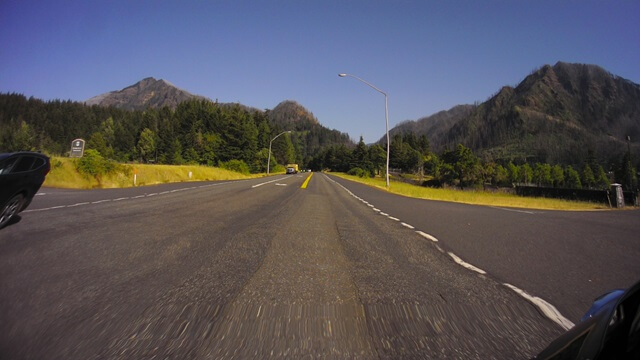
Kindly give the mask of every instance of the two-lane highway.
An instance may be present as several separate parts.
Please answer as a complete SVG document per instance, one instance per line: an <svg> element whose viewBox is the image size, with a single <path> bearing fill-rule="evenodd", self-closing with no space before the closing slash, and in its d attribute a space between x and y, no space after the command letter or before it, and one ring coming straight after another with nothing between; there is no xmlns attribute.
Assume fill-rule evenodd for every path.
<svg viewBox="0 0 640 360"><path fill-rule="evenodd" d="M293 358L312 357L353 358L529 358L563 331L534 305L489 275L483 275L459 265L437 244L409 228L410 218L395 221L385 208L404 198L366 203L355 184L316 173L302 189L307 173L241 181L173 184L142 188L92 191L44 189L20 221L0 231L0 352L8 358L121 359L140 358Z"/></svg>

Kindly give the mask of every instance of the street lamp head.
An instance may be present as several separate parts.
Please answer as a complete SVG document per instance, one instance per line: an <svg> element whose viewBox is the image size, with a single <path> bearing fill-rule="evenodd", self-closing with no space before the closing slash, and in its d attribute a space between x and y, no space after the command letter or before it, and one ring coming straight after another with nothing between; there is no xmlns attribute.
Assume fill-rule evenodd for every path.
<svg viewBox="0 0 640 360"><path fill-rule="evenodd" d="M340 77L345 77L348 75L345 73L341 73L337 75Z"/></svg>

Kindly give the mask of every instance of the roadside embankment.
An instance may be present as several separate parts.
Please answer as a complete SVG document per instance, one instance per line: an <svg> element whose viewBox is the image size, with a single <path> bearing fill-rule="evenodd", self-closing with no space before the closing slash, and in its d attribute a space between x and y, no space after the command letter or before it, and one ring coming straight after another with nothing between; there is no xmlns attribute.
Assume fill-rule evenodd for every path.
<svg viewBox="0 0 640 360"><path fill-rule="evenodd" d="M252 174L248 175L220 168L197 165L164 165L111 163L109 169L96 175L81 173L78 169L78 159L58 157L51 157L51 171L47 176L43 186L51 187L84 189L99 188L120 188L176 182L193 181L207 181L244 179L261 177L265 174Z"/></svg>
<svg viewBox="0 0 640 360"><path fill-rule="evenodd" d="M480 190L466 190L435 188L431 188L408 184L403 182L391 181L389 192L409 197L424 199L455 202L478 205L547 210L600 210L609 208L599 203L582 202L536 197L524 197L512 194L496 192L488 192ZM386 190L385 178L363 178L342 173L330 173L334 175L381 189Z"/></svg>

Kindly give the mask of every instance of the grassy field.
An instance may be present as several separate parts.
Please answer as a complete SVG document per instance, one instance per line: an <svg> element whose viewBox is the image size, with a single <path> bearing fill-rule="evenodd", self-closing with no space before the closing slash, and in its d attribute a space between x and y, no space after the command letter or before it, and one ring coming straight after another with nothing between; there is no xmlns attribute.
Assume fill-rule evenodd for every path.
<svg viewBox="0 0 640 360"><path fill-rule="evenodd" d="M390 186L390 192L396 194L414 198L455 202L470 204L493 206L534 209L555 210L583 210L610 209L604 204L545 198L537 198L523 197L511 194L480 191L463 191L455 189L440 189L418 186L400 182L391 181ZM341 173L331 173L334 175L381 189L386 190L385 178L362 178Z"/></svg>
<svg viewBox="0 0 640 360"><path fill-rule="evenodd" d="M265 174L256 174L246 175L220 168L194 165L160 165L138 164L117 164L115 171L98 179L80 174L76 168L76 159L57 157L51 157L51 171L47 176L43 186L62 188L89 189L94 188L121 188L134 186L134 172L137 176L137 186L175 182L244 179L261 177ZM189 172L193 173L190 179Z"/></svg>

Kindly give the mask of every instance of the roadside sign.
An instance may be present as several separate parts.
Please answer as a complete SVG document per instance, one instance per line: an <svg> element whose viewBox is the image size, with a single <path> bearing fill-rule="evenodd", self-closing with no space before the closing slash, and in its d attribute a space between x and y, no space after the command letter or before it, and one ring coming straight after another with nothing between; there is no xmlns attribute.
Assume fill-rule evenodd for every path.
<svg viewBox="0 0 640 360"><path fill-rule="evenodd" d="M84 153L85 144L85 140L81 139L76 139L72 141L70 157L82 157Z"/></svg>

